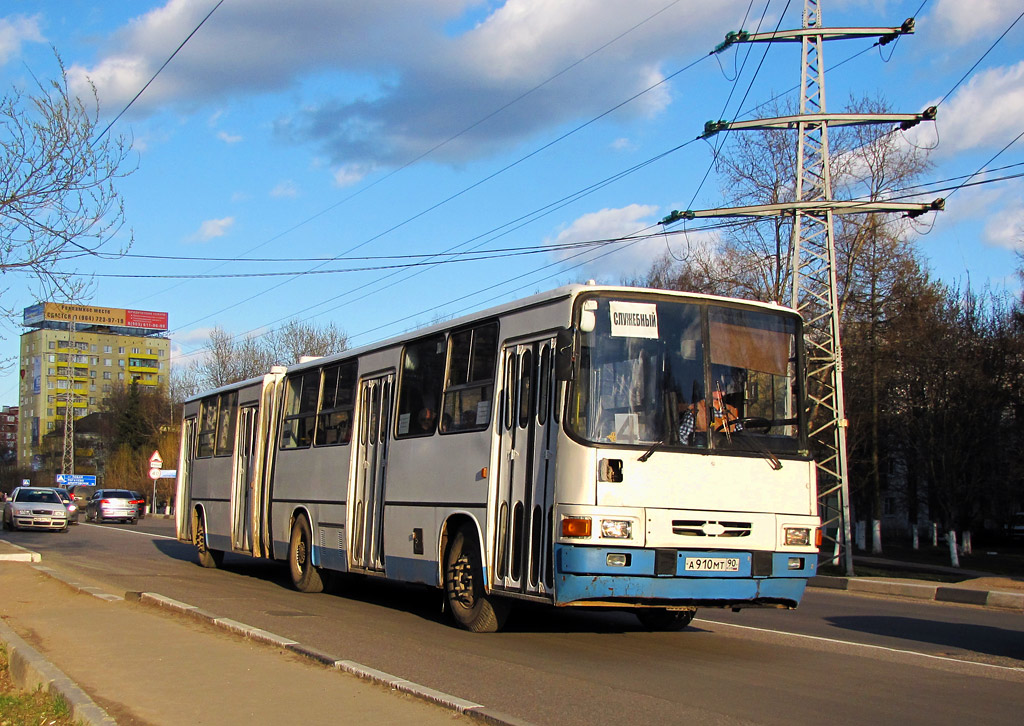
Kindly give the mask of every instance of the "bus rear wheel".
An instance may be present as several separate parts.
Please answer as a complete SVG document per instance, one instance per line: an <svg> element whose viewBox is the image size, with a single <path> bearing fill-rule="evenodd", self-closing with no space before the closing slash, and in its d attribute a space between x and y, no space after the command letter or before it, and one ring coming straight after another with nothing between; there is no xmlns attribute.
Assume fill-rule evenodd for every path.
<svg viewBox="0 0 1024 726"><path fill-rule="evenodd" d="M508 604L485 595L480 550L475 533L467 527L458 530L448 547L445 559L444 584L447 603L454 618L460 626L472 632L495 632L501 629L507 617L509 609Z"/></svg>
<svg viewBox="0 0 1024 726"><path fill-rule="evenodd" d="M193 528L194 536L194 543L196 547L198 564L205 568L218 568L222 564L224 556L224 551L208 549L204 522L202 517L198 511L194 516L194 524Z"/></svg>
<svg viewBox="0 0 1024 726"><path fill-rule="evenodd" d="M637 618L646 630L658 632L668 632L681 630L688 626L694 618L696 613L696 608L684 610L670 610L662 608L642 608L634 611Z"/></svg>
<svg viewBox="0 0 1024 726"><path fill-rule="evenodd" d="M289 567L292 581L295 588L301 592L316 593L324 590L323 579L319 569L313 565L311 560L313 543L311 528L308 520L303 516L298 516L293 524L289 547Z"/></svg>

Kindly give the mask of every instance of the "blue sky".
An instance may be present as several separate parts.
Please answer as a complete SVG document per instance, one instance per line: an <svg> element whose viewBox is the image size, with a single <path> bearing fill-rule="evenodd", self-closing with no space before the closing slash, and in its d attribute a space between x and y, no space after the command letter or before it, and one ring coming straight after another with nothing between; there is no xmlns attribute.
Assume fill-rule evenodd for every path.
<svg viewBox="0 0 1024 726"><path fill-rule="evenodd" d="M706 142L691 143L708 119L733 118L798 84L798 44L748 45L707 57L728 31L800 27L803 1L767 0L507 0L303 0L225 0L111 130L132 139L137 171L121 183L135 255L276 260L272 262L126 259L75 263L79 274L150 275L296 272L294 276L179 280L96 277L92 304L169 312L174 355L187 364L216 324L235 334L264 331L288 319L335 321L358 346L455 314L589 277L611 283L644 271L673 243L661 238L583 253L553 251L444 265L325 274L298 273L408 263L383 257L561 244L627 235L657 222L673 209L721 207L722 185L713 173L702 183L713 154ZM850 97L881 96L898 112L916 112L943 99L937 123L916 129L908 141L933 148L929 182L973 173L1024 130L1024 19L970 70L1024 10L1020 0L821 0L828 26L897 26L916 13L917 33L864 53L827 75L828 110L838 111ZM6 2L0 15L0 79L8 89L57 72L51 46L60 53L77 89L91 79L99 91L104 123L114 119L216 4L216 0L25 1ZM935 275L949 282L1018 290L1016 250L1024 243L1024 182L1011 180L958 190L942 212L919 224L921 249ZM28 279L7 274L2 303L17 310L36 302ZM826 43L827 67L872 46L868 39ZM17 365L0 376L0 403L17 403ZM1024 163L1024 140L1004 151L993 167ZM19 327L6 326L0 357L16 356ZM682 145L680 149L607 184L599 184Z"/></svg>

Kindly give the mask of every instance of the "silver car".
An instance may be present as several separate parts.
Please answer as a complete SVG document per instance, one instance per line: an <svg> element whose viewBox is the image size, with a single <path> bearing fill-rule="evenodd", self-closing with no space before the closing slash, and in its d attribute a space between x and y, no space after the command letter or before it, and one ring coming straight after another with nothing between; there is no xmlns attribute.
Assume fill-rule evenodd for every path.
<svg viewBox="0 0 1024 726"><path fill-rule="evenodd" d="M138 522L139 512L134 493L128 490L116 489L97 489L86 505L86 519L100 523L109 520L116 520L128 522L134 524Z"/></svg>
<svg viewBox="0 0 1024 726"><path fill-rule="evenodd" d="M67 532L69 524L69 518L67 508L54 488L44 487L16 487L4 505L3 516L3 530L28 529L47 529Z"/></svg>

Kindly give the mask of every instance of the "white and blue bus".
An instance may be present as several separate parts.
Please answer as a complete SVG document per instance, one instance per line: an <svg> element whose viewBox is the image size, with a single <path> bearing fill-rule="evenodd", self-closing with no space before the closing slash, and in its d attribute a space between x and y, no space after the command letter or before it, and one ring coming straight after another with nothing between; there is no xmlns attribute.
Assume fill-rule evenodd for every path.
<svg viewBox="0 0 1024 726"><path fill-rule="evenodd" d="M442 588L454 620L471 631L496 631L515 602L631 609L647 629L679 629L691 622L697 607L796 607L816 566L818 526L815 469L808 448L801 319L794 311L774 305L678 292L587 284L564 287L340 354L309 360L193 397L185 403L177 487L177 535L197 547L200 565L217 567L226 551L287 561L297 590L319 592L328 574L349 572Z"/></svg>

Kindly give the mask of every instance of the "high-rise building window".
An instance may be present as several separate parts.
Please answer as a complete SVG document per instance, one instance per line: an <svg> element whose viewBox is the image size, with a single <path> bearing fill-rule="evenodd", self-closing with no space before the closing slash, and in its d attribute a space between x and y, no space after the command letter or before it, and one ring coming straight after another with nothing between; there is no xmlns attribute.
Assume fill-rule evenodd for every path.
<svg viewBox="0 0 1024 726"><path fill-rule="evenodd" d="M104 345L103 353L111 353L112 351L112 346L108 345Z"/></svg>

